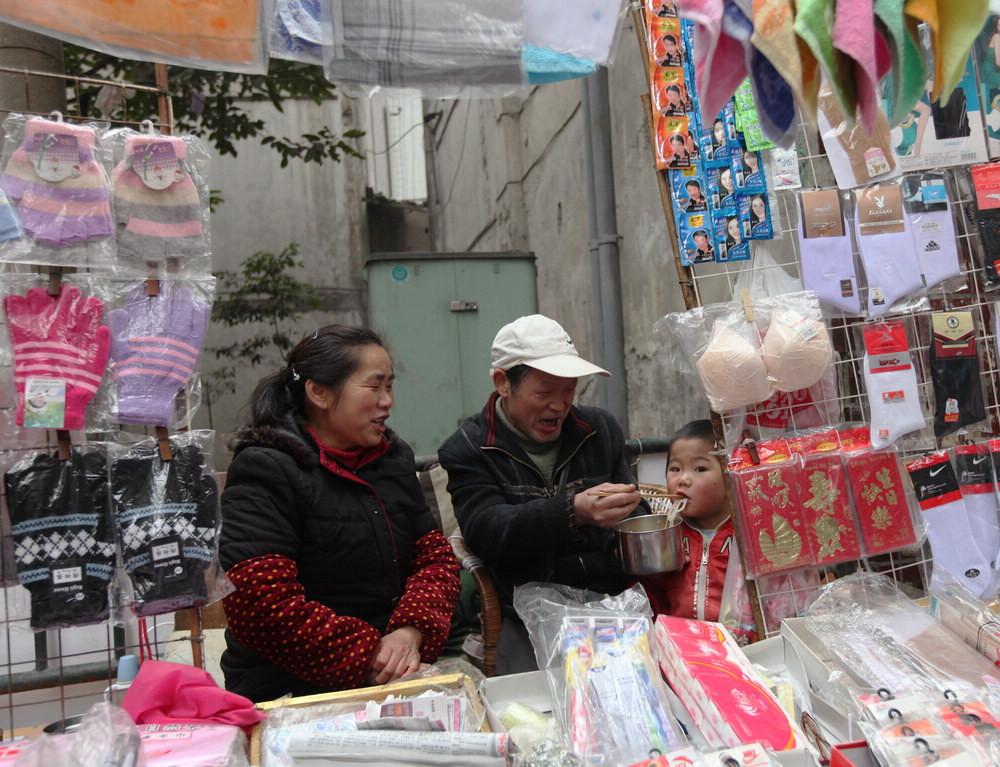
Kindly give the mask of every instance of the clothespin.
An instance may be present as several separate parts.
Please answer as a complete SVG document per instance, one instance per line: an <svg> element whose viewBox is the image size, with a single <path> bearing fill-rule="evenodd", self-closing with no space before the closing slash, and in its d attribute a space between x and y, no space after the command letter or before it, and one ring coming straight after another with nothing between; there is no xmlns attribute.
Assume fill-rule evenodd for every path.
<svg viewBox="0 0 1000 767"><path fill-rule="evenodd" d="M743 288L741 291L741 298L746 321L751 323L754 322L754 313L749 289Z"/></svg>
<svg viewBox="0 0 1000 767"><path fill-rule="evenodd" d="M56 430L56 435L59 461L68 461L71 456L71 450L70 431L63 429Z"/></svg>
<svg viewBox="0 0 1000 767"><path fill-rule="evenodd" d="M58 110L53 110L49 112L49 117L54 121L58 123L63 123L63 114Z"/></svg>
<svg viewBox="0 0 1000 767"><path fill-rule="evenodd" d="M63 268L59 266L51 266L49 269L49 280L47 290L50 296L56 297L60 294L61 288L61 280L63 272Z"/></svg>
<svg viewBox="0 0 1000 767"><path fill-rule="evenodd" d="M742 433L742 443L749 452L751 460L754 465L760 465L761 461L757 449L755 440L749 430L744 430Z"/></svg>
<svg viewBox="0 0 1000 767"><path fill-rule="evenodd" d="M159 291L159 280L155 279L146 279L147 293L147 297L154 297L158 295Z"/></svg>
<svg viewBox="0 0 1000 767"><path fill-rule="evenodd" d="M173 456L169 440L169 436L167 428L162 426L155 426L156 439L158 444L161 460L168 462L172 460Z"/></svg>

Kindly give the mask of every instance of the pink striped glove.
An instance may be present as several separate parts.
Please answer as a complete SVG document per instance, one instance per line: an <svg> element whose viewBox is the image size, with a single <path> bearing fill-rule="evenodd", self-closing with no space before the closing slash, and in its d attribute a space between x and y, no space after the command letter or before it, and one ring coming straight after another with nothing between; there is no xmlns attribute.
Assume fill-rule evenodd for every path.
<svg viewBox="0 0 1000 767"><path fill-rule="evenodd" d="M109 328L99 325L104 307L97 297L83 298L78 287L64 284L57 297L50 296L43 287L30 288L25 296L11 295L2 299L13 349L15 382L18 399L16 423L24 426L25 388L29 379L64 380L66 388L65 410L62 428L72 430L83 429L86 405L93 397L100 383L107 360L110 340Z"/></svg>
<svg viewBox="0 0 1000 767"><path fill-rule="evenodd" d="M111 311L108 316L111 333L112 375L118 388L118 422L166 426L170 424L174 409L174 399L179 390L186 385L194 370L205 334L209 310L208 302L195 299L190 289L162 279L157 296L148 296L145 283L139 283L130 291L125 308Z"/></svg>

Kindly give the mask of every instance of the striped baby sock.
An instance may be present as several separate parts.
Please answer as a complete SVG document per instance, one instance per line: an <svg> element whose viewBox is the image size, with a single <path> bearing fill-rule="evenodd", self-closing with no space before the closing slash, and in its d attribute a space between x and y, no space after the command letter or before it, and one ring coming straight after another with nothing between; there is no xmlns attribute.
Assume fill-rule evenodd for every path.
<svg viewBox="0 0 1000 767"><path fill-rule="evenodd" d="M0 180L0 186L15 205L25 234L40 243L55 247L64 247L109 238L113 231L110 207L110 193L104 167L94 158L95 132L90 128L33 117L26 122L23 142L11 157Z"/></svg>
<svg viewBox="0 0 1000 767"><path fill-rule="evenodd" d="M112 185L118 228L118 252L120 256L149 261L161 262L170 259L182 259L205 252L207 246L202 222L203 210L198 190L186 166L187 148L183 140L178 137L135 135L127 138L125 144L125 156L113 172Z"/></svg>

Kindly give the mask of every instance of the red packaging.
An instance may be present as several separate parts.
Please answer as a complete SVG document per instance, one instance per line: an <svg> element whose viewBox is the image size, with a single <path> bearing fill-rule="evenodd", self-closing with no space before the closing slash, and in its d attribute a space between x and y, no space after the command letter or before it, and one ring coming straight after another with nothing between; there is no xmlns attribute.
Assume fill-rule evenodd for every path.
<svg viewBox="0 0 1000 767"><path fill-rule="evenodd" d="M813 556L802 516L802 476L800 463L793 458L788 445L784 440L769 440L755 445L759 464L754 463L748 451L741 449L735 452L730 468L748 573L752 578L807 566L813 563Z"/></svg>
<svg viewBox="0 0 1000 767"><path fill-rule="evenodd" d="M897 454L893 451L874 451L870 449L847 455L844 460L865 552L870 556L915 545L917 540L903 478L899 467Z"/></svg>

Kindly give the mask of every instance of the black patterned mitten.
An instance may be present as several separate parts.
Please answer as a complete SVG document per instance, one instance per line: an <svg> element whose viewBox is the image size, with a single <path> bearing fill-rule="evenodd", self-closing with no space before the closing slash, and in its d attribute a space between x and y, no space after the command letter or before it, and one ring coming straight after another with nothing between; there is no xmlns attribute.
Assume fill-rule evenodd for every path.
<svg viewBox="0 0 1000 767"><path fill-rule="evenodd" d="M38 454L21 462L6 473L4 478L19 582L31 593L31 627L38 629L97 623L109 616L108 589L114 570L114 547L108 517L108 505L106 463L102 454L95 452L84 454L74 451L66 462L48 454Z"/></svg>
<svg viewBox="0 0 1000 767"><path fill-rule="evenodd" d="M207 602L206 573L215 560L218 511L217 487L213 477L203 473L204 457L196 445L173 446L173 460L163 461L153 443L137 447L111 464L111 486L115 531L121 547L124 569L132 584L135 598L134 610L139 617L160 614L203 604Z"/></svg>

